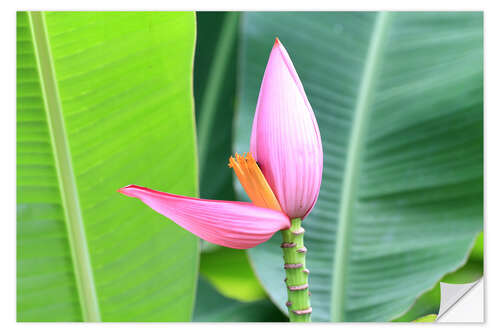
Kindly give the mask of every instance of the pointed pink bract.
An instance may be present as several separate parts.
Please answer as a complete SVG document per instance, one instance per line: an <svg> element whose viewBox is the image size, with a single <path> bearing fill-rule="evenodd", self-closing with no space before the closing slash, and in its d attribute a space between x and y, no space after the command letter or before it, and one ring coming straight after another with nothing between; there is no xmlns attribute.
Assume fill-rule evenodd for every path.
<svg viewBox="0 0 500 333"><path fill-rule="evenodd" d="M291 218L303 218L308 214L316 202L320 188L322 175L323 157L321 138L315 117L302 85L288 54L280 42L276 40L268 61L262 82L253 124L250 150L260 166L264 175L280 203L282 209Z"/></svg>
<svg viewBox="0 0 500 333"><path fill-rule="evenodd" d="M128 196L138 198L154 210L170 219L183 228L205 240L223 246L238 249L248 249L268 240L276 231L289 228L290 224L289 218L280 212L265 208L258 207L249 203L199 199L165 193L134 185L130 185L118 191Z"/></svg>

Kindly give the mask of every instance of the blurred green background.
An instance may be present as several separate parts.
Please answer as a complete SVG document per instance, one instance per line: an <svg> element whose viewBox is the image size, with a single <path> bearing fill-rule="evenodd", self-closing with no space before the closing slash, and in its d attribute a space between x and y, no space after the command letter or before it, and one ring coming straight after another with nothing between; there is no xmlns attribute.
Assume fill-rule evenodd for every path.
<svg viewBox="0 0 500 333"><path fill-rule="evenodd" d="M286 321L285 290L278 237L249 251L226 249L197 239L135 201L116 194L118 188L133 183L168 192L225 200L247 200L226 164L230 154L248 151L249 134L262 75L275 37L279 37L290 54L319 122L325 156L323 183L317 205L305 222L314 321L413 321L425 315L439 313L439 281L468 284L483 275L483 74L482 13L455 12L425 13L332 12L312 13L203 12L193 13L47 13L42 15L19 12L17 27L17 199L18 203L17 252L17 321ZM339 215L342 202L351 204L352 217L342 220ZM355 170L347 174L345 166L355 160ZM354 188L352 196L345 193L346 183ZM350 231L346 234L339 233L340 223ZM342 261L335 260L340 249Z"/></svg>

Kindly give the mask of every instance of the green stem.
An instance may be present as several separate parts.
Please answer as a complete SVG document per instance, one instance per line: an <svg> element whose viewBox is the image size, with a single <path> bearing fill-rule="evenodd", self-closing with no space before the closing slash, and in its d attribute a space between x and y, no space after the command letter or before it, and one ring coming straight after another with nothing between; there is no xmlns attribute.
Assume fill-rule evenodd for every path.
<svg viewBox="0 0 500 333"><path fill-rule="evenodd" d="M287 288L288 296L287 306L289 311L289 317L291 322L310 322L311 318L310 295L308 283L308 279L309 271L306 267L306 256L307 250L304 246L303 238L305 230L301 226L301 218L296 218L291 220L291 228L282 231L283 241L281 245L284 255L286 278L285 280Z"/></svg>

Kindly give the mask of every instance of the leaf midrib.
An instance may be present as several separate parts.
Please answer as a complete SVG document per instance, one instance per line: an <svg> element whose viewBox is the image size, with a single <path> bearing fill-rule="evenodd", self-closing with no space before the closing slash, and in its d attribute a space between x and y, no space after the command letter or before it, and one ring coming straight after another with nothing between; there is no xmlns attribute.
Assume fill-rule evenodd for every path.
<svg viewBox="0 0 500 333"><path fill-rule="evenodd" d="M54 157L65 220L79 297L83 320L93 322L101 320L91 263L84 227L71 158L64 121L53 61L50 49L47 30L43 12L29 12L28 14L32 35L44 104Z"/></svg>
<svg viewBox="0 0 500 333"><path fill-rule="evenodd" d="M344 321L345 309L346 281L350 242L356 192L364 140L367 126L373 90L383 42L387 34L390 12L378 12L368 50L365 66L363 70L356 107L355 106L353 121L344 173L340 204L336 245L334 254L333 277L331 296L331 321L338 322Z"/></svg>

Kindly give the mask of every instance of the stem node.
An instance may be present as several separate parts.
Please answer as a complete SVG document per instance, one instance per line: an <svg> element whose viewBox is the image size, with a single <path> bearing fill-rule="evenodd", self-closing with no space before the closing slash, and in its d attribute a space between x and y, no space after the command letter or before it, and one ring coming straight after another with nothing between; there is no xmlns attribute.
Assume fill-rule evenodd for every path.
<svg viewBox="0 0 500 333"><path fill-rule="evenodd" d="M299 315L304 315L312 313L312 309L310 306L309 308L302 310L294 310L293 313L296 313L294 314L301 316Z"/></svg>
<svg viewBox="0 0 500 333"><path fill-rule="evenodd" d="M298 249L295 251L298 253L305 253L307 252L307 248L306 247L302 247Z"/></svg>
<svg viewBox="0 0 500 333"><path fill-rule="evenodd" d="M290 291L298 291L307 289L309 287L308 284L302 284L304 285L292 286L287 286Z"/></svg>

